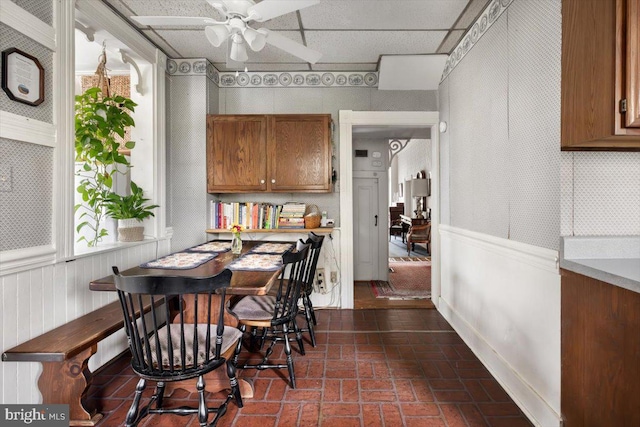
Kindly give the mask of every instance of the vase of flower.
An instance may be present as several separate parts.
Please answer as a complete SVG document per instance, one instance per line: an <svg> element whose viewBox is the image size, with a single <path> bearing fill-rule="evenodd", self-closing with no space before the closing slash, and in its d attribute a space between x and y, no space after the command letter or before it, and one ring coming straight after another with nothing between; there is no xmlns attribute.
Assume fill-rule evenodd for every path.
<svg viewBox="0 0 640 427"><path fill-rule="evenodd" d="M242 251L242 240L241 236L242 226L235 224L231 229L232 235L231 250L232 254L236 255L240 255Z"/></svg>

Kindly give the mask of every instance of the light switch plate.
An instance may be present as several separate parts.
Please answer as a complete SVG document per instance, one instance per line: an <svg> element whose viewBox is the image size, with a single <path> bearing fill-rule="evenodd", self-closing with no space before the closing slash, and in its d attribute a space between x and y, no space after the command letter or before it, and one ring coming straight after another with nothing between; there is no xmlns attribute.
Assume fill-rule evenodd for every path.
<svg viewBox="0 0 640 427"><path fill-rule="evenodd" d="M0 192L12 192L12 167L8 165L4 164L0 164Z"/></svg>

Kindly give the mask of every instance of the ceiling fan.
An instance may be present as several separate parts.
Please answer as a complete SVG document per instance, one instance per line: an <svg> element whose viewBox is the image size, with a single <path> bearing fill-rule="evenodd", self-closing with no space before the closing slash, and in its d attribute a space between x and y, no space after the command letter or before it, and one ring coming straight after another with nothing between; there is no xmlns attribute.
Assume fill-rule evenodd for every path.
<svg viewBox="0 0 640 427"><path fill-rule="evenodd" d="M231 44L227 57L236 62L246 62L248 58L246 44L255 52L262 50L267 43L273 46L311 63L316 63L323 54L265 28L254 29L248 24L252 21L262 22L320 3L320 0L266 0L256 3L252 0L205 0L227 18L223 21L217 21L211 18L203 17L169 16L131 16L131 19L143 25L154 26L205 26L204 31L209 42L215 47L219 47L226 41Z"/></svg>

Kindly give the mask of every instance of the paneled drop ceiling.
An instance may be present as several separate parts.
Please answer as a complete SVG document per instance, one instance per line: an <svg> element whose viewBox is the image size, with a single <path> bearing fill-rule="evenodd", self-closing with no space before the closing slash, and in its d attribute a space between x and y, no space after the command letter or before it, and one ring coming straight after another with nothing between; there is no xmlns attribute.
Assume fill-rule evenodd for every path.
<svg viewBox="0 0 640 427"><path fill-rule="evenodd" d="M269 45L259 52L249 51L249 59L245 64L250 71L377 71L381 55L404 55L449 54L490 0L321 0L320 4L281 16L261 24L255 23L254 28L265 27L322 53L321 59L314 65ZM171 58L207 58L219 71L227 71L225 45L217 48L210 44L204 34L204 27L165 27L140 25L131 20L130 16L195 16L224 20L223 16L204 0L102 0L138 29Z"/></svg>

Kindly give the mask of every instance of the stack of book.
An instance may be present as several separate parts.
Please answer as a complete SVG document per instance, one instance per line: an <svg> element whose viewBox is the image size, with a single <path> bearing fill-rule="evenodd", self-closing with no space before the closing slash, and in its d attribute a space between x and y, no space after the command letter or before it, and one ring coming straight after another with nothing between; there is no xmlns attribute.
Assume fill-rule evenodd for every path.
<svg viewBox="0 0 640 427"><path fill-rule="evenodd" d="M290 229L305 228L304 217L306 206L304 203L291 202L283 205L280 214L278 221L278 228L286 229Z"/></svg>
<svg viewBox="0 0 640 427"><path fill-rule="evenodd" d="M278 227L278 219L282 205L248 202L230 202L210 201L210 227L214 229L227 229L231 227L235 224L240 224L246 229L274 229Z"/></svg>

